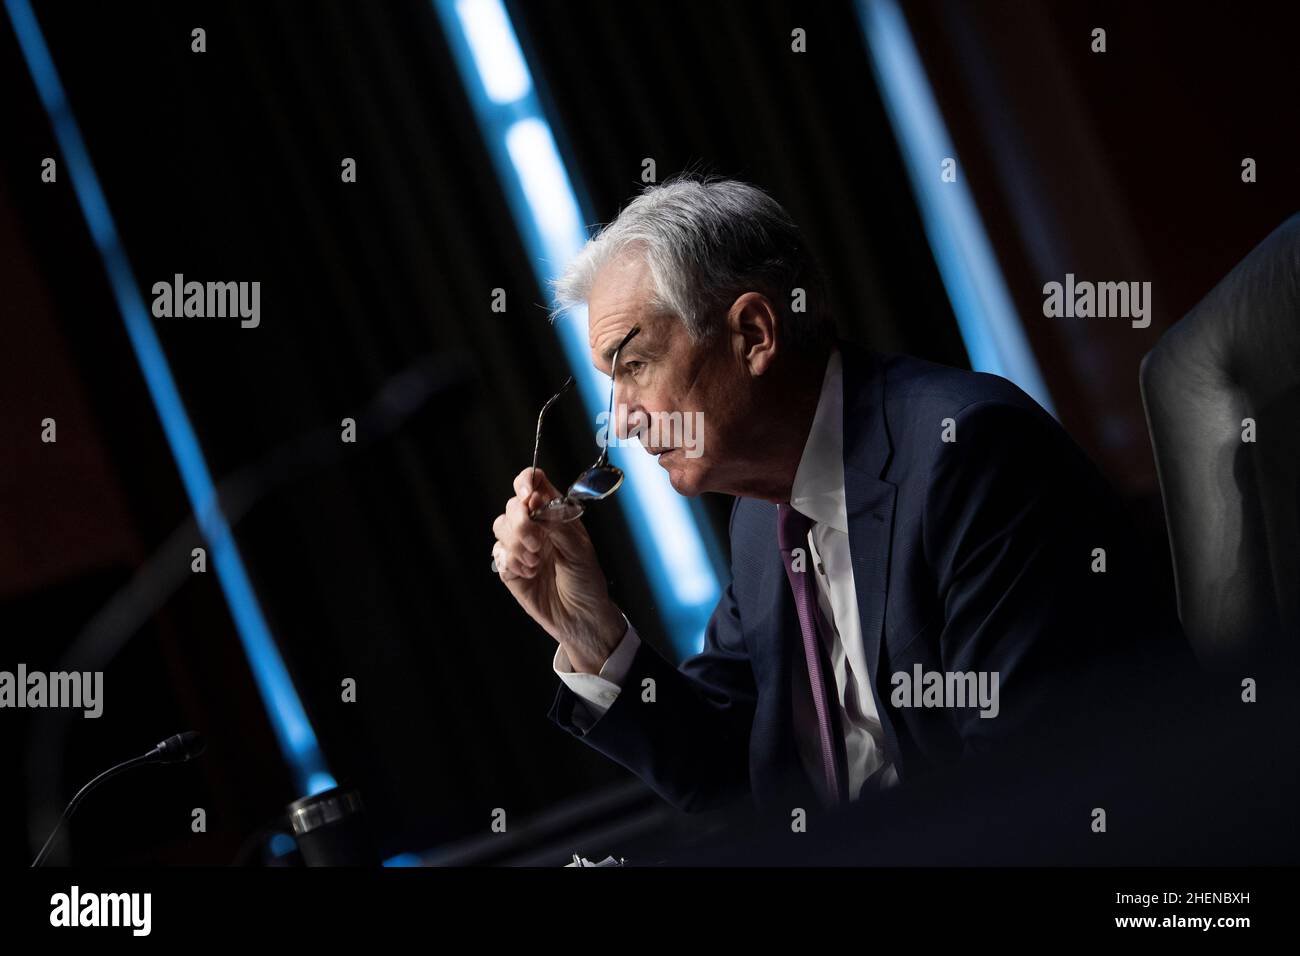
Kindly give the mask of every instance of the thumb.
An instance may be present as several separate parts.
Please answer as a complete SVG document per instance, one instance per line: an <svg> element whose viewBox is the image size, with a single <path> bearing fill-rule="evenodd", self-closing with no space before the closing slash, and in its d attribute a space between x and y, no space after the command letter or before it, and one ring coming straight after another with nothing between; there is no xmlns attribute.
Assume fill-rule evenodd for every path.
<svg viewBox="0 0 1300 956"><path fill-rule="evenodd" d="M530 512L563 494L554 486L541 468L534 469L529 468L521 472L516 481L515 489L517 494L523 499Z"/></svg>

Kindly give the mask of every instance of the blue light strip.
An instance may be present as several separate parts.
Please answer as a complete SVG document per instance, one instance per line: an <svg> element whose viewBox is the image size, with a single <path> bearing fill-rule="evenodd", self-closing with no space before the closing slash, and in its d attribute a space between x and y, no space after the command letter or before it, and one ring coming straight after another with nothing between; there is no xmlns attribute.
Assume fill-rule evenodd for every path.
<svg viewBox="0 0 1300 956"><path fill-rule="evenodd" d="M957 156L902 13L894 0L858 0L857 9L877 81L921 211L924 227L974 369L997 374L1014 382L1048 411L1055 414L1050 397L1019 320L960 166L956 183L940 181L941 160Z"/></svg>
<svg viewBox="0 0 1300 956"><path fill-rule="evenodd" d="M545 289L581 249L589 235L584 223L593 218L582 210L506 10L499 0L433 0L516 224L540 285ZM624 487L616 497L622 507L666 629L680 655L687 656L702 650L704 630L721 591L704 535L686 499L677 495L657 461L637 447L611 446L611 459L627 474ZM594 368L588 351L586 310L572 309L554 324L593 423L607 407L609 380Z"/></svg>
<svg viewBox="0 0 1300 956"><path fill-rule="evenodd" d="M227 523L218 506L208 468L147 311L104 196L40 28L28 0L5 0L6 8L33 79L54 130L77 197L93 239L99 251L130 340L198 522L207 542L218 578L280 746L295 775L299 791L312 795L336 785L326 766L316 738L268 628Z"/></svg>

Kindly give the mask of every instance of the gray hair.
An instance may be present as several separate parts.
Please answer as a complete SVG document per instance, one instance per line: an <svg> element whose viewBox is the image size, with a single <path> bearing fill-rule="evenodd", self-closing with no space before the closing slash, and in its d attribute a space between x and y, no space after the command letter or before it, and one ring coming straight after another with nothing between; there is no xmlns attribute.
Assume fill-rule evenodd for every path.
<svg viewBox="0 0 1300 956"><path fill-rule="evenodd" d="M655 288L653 307L678 316L694 341L709 340L723 329L726 310L743 292L756 291L768 296L778 314L786 343L798 350L815 351L833 341L835 329L826 309L822 277L799 231L780 204L759 188L743 182L687 173L644 189L615 219L590 239L554 285L558 313L586 301L599 270L626 252L635 250L645 257ZM803 289L802 310L794 309L795 289Z"/></svg>

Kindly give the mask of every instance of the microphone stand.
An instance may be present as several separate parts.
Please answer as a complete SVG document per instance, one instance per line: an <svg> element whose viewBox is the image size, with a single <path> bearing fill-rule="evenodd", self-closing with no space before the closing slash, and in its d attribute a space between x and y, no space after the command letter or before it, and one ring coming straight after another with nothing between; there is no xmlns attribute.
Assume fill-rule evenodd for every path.
<svg viewBox="0 0 1300 956"><path fill-rule="evenodd" d="M84 798L101 783L129 769L151 763L172 763L187 762L203 752L204 744L200 735L192 731L166 738L147 753L120 763L99 774L77 792L67 806L31 866L36 869L42 865L64 823L69 820Z"/></svg>
<svg viewBox="0 0 1300 956"><path fill-rule="evenodd" d="M154 752L128 760L108 769L97 776L79 790L66 807L58 822L30 867L37 868L42 865L64 823L69 820L85 796L101 783L127 770L153 762L156 758Z"/></svg>
<svg viewBox="0 0 1300 956"><path fill-rule="evenodd" d="M203 542L210 514L219 509L230 529L257 503L297 479L348 457L333 428L319 427L274 450L260 460L235 472L215 486L215 496L199 513L191 512L120 590L91 618L60 657L59 670L101 670L189 577L188 558L191 548ZM357 415L358 449L375 444L396 433L414 413L427 404L449 400L453 394L474 388L480 375L466 353L428 354L385 381ZM31 836L37 839L47 794L58 788L66 723L62 710L48 710L34 713L28 737L28 799Z"/></svg>

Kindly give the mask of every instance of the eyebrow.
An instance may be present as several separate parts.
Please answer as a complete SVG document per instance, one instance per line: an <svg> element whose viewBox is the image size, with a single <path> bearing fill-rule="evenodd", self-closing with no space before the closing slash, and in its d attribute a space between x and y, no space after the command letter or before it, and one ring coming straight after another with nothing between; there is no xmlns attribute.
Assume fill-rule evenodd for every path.
<svg viewBox="0 0 1300 956"><path fill-rule="evenodd" d="M645 333L644 330L639 333L623 346L622 354L626 355L631 350L644 343L644 338ZM604 350L601 354L603 361L606 365L611 365L615 353L618 349L622 339L618 342ZM643 348L641 354L647 354Z"/></svg>
<svg viewBox="0 0 1300 956"><path fill-rule="evenodd" d="M601 358L606 365L612 364L613 356L618 349L617 344L604 350L601 354ZM628 343L628 345L624 347L624 355L626 351L631 348L631 343Z"/></svg>

